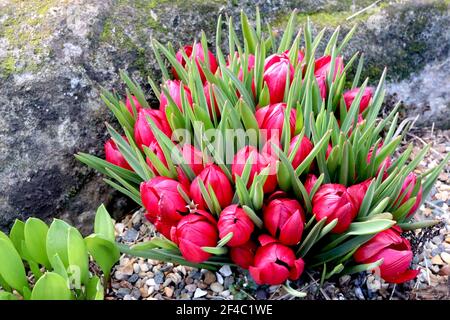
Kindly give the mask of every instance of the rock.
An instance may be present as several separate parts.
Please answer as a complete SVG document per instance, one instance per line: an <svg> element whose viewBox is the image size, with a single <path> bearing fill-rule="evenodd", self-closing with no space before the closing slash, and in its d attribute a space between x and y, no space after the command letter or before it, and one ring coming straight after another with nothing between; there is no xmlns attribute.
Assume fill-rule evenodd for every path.
<svg viewBox="0 0 450 320"><path fill-rule="evenodd" d="M230 296L230 292L229 290L225 290L221 292L220 295L226 298Z"/></svg>
<svg viewBox="0 0 450 320"><path fill-rule="evenodd" d="M224 289L223 285L219 284L221 283L215 282L210 285L210 288L213 292L218 293L222 292Z"/></svg>
<svg viewBox="0 0 450 320"><path fill-rule="evenodd" d="M223 285L224 281L223 277L220 273L216 272L216 276L217 280L221 285L222 283Z"/></svg>
<svg viewBox="0 0 450 320"><path fill-rule="evenodd" d="M189 284L185 286L185 288L188 292L192 292L196 291L197 287L195 284Z"/></svg>
<svg viewBox="0 0 450 320"><path fill-rule="evenodd" d="M359 300L365 300L364 294L363 293L360 287L356 287L354 291L356 296Z"/></svg>
<svg viewBox="0 0 450 320"><path fill-rule="evenodd" d="M125 296L130 294L131 290L127 288L119 288L116 293L117 297L122 298L126 297Z"/></svg>
<svg viewBox="0 0 450 320"><path fill-rule="evenodd" d="M132 228L127 230L123 237L123 240L127 242L135 242L139 236L139 232Z"/></svg>
<svg viewBox="0 0 450 320"><path fill-rule="evenodd" d="M442 267L439 271L439 275L444 276L450 276L450 265L446 265Z"/></svg>
<svg viewBox="0 0 450 320"><path fill-rule="evenodd" d="M446 252L442 252L440 256L441 256L442 260L447 264L450 264L450 254Z"/></svg>
<svg viewBox="0 0 450 320"><path fill-rule="evenodd" d="M146 285L150 287L151 286L155 286L156 284L155 280L153 279L155 278L151 278L146 281Z"/></svg>
<svg viewBox="0 0 450 320"><path fill-rule="evenodd" d="M139 299L141 297L141 293L139 289L138 288L134 288L133 290L132 288L131 295L132 297L136 299Z"/></svg>
<svg viewBox="0 0 450 320"><path fill-rule="evenodd" d="M164 293L167 297L171 298L174 292L173 288L169 287L165 287L164 289Z"/></svg>
<svg viewBox="0 0 450 320"><path fill-rule="evenodd" d="M158 271L157 271L154 276L154 280L156 284L162 284L164 281L164 274L162 272Z"/></svg>
<svg viewBox="0 0 450 320"><path fill-rule="evenodd" d="M203 279L204 283L205 283L209 285L216 281L216 276L210 271L206 271L204 275L204 281Z"/></svg>
<svg viewBox="0 0 450 320"><path fill-rule="evenodd" d="M207 295L207 291L203 290L199 288L197 288L194 293L194 298L199 298L204 296Z"/></svg>
<svg viewBox="0 0 450 320"><path fill-rule="evenodd" d="M223 266L219 269L219 272L225 277L231 276L232 272L229 265L225 265Z"/></svg>
<svg viewBox="0 0 450 320"><path fill-rule="evenodd" d="M4 229L18 217L36 216L46 218L55 215L62 217L76 226L84 226L83 232L88 232L96 209L103 202L115 217L126 212L133 204L103 183L102 176L75 160L72 154L81 151L103 156L103 144L107 138L104 122L114 120L100 98L99 88L115 89L120 96L125 93L118 75L118 69L125 69L142 85L150 74L157 80L161 74L156 65L149 39L154 37L164 44L171 40L177 50L178 43L188 43L199 38L202 28L206 32L210 44L214 44L215 25L219 13L232 17L238 22L241 9L249 14L252 20L255 16L255 1L121 1L106 0L44 1L30 0L17 5L16 1L6 0L1 4L0 21L0 130L0 227ZM448 1L388 1L347 22L346 18L375 1L365 0L353 4L348 1L326 1L306 0L301 2L290 0L258 0L263 23L273 22L275 32L284 29L288 14L294 7L298 7L300 24L309 14L316 30L324 26L333 27L342 22L342 35L356 22L361 25L343 53L347 62L355 51L365 52L366 68L362 78L369 76L372 83L379 77L384 66L389 66L387 90L394 100L403 100L405 115L421 115L418 121L422 124L435 122L436 126L449 127L449 86L448 82L450 66ZM154 104L156 100L149 87L144 85L148 100Z"/></svg>
<svg viewBox="0 0 450 320"><path fill-rule="evenodd" d="M440 256L439 255L435 255L431 260L431 263L435 265L444 265L444 263Z"/></svg>
<svg viewBox="0 0 450 320"><path fill-rule="evenodd" d="M128 282L133 283L131 284L137 283L135 282L139 279L139 275L138 274L134 274L132 275L128 278Z"/></svg>

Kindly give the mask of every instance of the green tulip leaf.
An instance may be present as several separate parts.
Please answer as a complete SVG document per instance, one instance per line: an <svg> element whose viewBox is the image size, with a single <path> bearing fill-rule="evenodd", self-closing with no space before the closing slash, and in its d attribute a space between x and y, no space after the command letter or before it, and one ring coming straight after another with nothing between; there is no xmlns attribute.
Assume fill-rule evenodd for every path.
<svg viewBox="0 0 450 320"><path fill-rule="evenodd" d="M87 300L103 300L104 298L104 288L99 277L95 276L90 279L89 280L86 286L86 296Z"/></svg>
<svg viewBox="0 0 450 320"><path fill-rule="evenodd" d="M55 268L55 265L53 265L54 260L51 258L58 254L60 260L67 269L69 264L68 255L68 239L69 229L71 226L64 221L55 218L49 228L47 235L46 248L47 255L52 263L53 268Z"/></svg>
<svg viewBox="0 0 450 320"><path fill-rule="evenodd" d="M47 258L46 242L48 230L48 226L41 220L36 218L30 218L25 222L24 232L25 244L28 252L32 259L36 262L44 266L48 269L50 269L50 263L48 257Z"/></svg>
<svg viewBox="0 0 450 320"><path fill-rule="evenodd" d="M94 231L95 233L100 235L105 239L112 242L113 244L115 241L115 233L113 220L111 218L105 206L102 204L97 210L95 218Z"/></svg>
<svg viewBox="0 0 450 320"><path fill-rule="evenodd" d="M23 293L23 288L28 286L28 281L26 275L24 266L21 258L19 254L15 248L12 242L0 231L0 274L3 280L11 287L17 290L18 292Z"/></svg>
<svg viewBox="0 0 450 320"><path fill-rule="evenodd" d="M89 236L85 238L85 242L87 246L88 251L93 257L96 262L100 267L104 274L106 279L109 279L111 269L114 265L120 258L120 253L118 249L115 244L105 239L99 235L95 234Z"/></svg>
<svg viewBox="0 0 450 320"><path fill-rule="evenodd" d="M13 300L18 300L18 297L15 295L9 292L1 291L0 292L0 301Z"/></svg>
<svg viewBox="0 0 450 320"><path fill-rule="evenodd" d="M13 226L10 231L9 237L17 250L23 259L22 250L22 241L24 241L24 232L25 224L23 221L16 219Z"/></svg>
<svg viewBox="0 0 450 320"><path fill-rule="evenodd" d="M52 272L47 272L37 281L32 291L31 298L33 300L71 300L73 296L71 291L69 288L67 280L60 275L56 273Z"/></svg>
<svg viewBox="0 0 450 320"><path fill-rule="evenodd" d="M89 274L89 259L87 250L85 242L83 238L77 229L70 227L69 229L67 246L68 258L69 265L68 270L69 275L74 282L76 287L80 284L86 284L88 280Z"/></svg>

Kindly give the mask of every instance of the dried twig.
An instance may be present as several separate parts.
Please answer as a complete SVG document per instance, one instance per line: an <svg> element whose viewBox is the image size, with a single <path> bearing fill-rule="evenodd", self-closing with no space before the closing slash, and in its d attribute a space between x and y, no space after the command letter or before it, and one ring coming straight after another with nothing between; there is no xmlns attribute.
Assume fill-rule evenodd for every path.
<svg viewBox="0 0 450 320"><path fill-rule="evenodd" d="M375 6L380 2L382 1L380 0L378 0L376 1L370 5L364 8L350 16L346 18L346 21L348 21L357 16L358 15L359 15L370 9Z"/></svg>

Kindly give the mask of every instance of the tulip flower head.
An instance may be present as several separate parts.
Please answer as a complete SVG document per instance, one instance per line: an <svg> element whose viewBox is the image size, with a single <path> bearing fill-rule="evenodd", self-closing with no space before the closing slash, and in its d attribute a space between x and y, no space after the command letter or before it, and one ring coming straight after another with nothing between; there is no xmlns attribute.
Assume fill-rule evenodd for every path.
<svg viewBox="0 0 450 320"><path fill-rule="evenodd" d="M358 212L345 186L338 184L323 184L315 194L312 200L312 204L313 206L312 211L316 216L316 220L319 221L326 217L328 224L336 218L338 219L338 223L332 230L333 233L341 233L347 230L353 220L356 216Z"/></svg>
<svg viewBox="0 0 450 320"><path fill-rule="evenodd" d="M358 214L359 211L364 198L370 185L372 180L369 179L355 185L353 185L347 188L347 191L350 196L351 199Z"/></svg>
<svg viewBox="0 0 450 320"><path fill-rule="evenodd" d="M420 270L413 270L409 269L413 256L410 243L408 240L400 236L401 229L396 226L381 232L360 247L353 256L356 262L363 264L372 263L382 259L383 261L379 268L380 276L386 281L392 283L402 283L414 279L418 274Z"/></svg>
<svg viewBox="0 0 450 320"><path fill-rule="evenodd" d="M257 249L254 259L253 265L249 267L249 271L256 283L260 285L264 284L273 285L283 284L287 279L296 280L300 277L304 269L304 261L300 258L296 259L295 255L292 249L279 243L274 239L264 235L260 237L261 246Z"/></svg>
<svg viewBox="0 0 450 320"><path fill-rule="evenodd" d="M137 113L138 114L142 108L138 100L135 96L131 96L133 102ZM127 109L133 117L134 115L133 109L131 101L127 96L126 100L126 104L125 104Z"/></svg>
<svg viewBox="0 0 450 320"><path fill-rule="evenodd" d="M219 236L221 239L231 232L233 232L233 236L230 241L226 244L231 247L235 246L239 246L245 244L249 240L252 233L254 229L254 224L242 208L238 207L238 205L230 205L224 209L220 214L217 226L219 231Z"/></svg>
<svg viewBox="0 0 450 320"><path fill-rule="evenodd" d="M306 177L306 179L304 185L305 188L309 195L311 192L314 186L318 179L314 174L308 174Z"/></svg>
<svg viewBox="0 0 450 320"><path fill-rule="evenodd" d="M199 206L197 207L204 210L207 206L205 201L204 201L199 182L200 179L205 186L206 190L209 191L209 185L213 190L222 209L231 204L233 193L232 187L230 182L227 177L223 172L218 166L213 164L209 164L204 168L196 178L192 181L190 189L190 193L193 201Z"/></svg>
<svg viewBox="0 0 450 320"><path fill-rule="evenodd" d="M105 154L106 161L107 161L115 165L125 169L133 171L133 170L119 150L117 146L113 140L109 139L105 144L104 146ZM128 139L124 137L122 137L126 140Z"/></svg>
<svg viewBox="0 0 450 320"><path fill-rule="evenodd" d="M200 75L201 79L203 83L207 80L202 70L199 62L205 63L205 54L201 43L197 43L194 47L192 46L185 46L177 52L176 57L177 61L185 68L186 62L183 56L182 51L184 51L187 57L191 59L194 59ZM214 74L218 67L216 59L214 55L208 50L207 53L209 62L208 67L212 74ZM172 71L175 78L179 79L178 75L174 67Z"/></svg>
<svg viewBox="0 0 450 320"><path fill-rule="evenodd" d="M304 227L304 211L300 204L297 200L284 198L277 198L270 201L263 209L263 213L264 225L271 235L284 245L295 245L300 242Z"/></svg>
<svg viewBox="0 0 450 320"><path fill-rule="evenodd" d="M138 147L142 149L142 145L149 146L152 142L156 141L155 136L150 126L150 124L147 118L148 117L153 121L157 128L159 128L166 136L171 137L172 131L164 113L159 110L149 109L143 109L139 112L137 120L135 124L134 131L135 141Z"/></svg>
<svg viewBox="0 0 450 320"><path fill-rule="evenodd" d="M408 175L403 183L400 193L396 201L396 203L400 201L400 205L404 204L407 201L411 198L412 194L412 193L417 182L417 178L415 174L412 172L408 174ZM407 215L407 217L409 217L414 214L419 207L421 203L422 199L422 186L420 186L418 192L416 196L416 200L413 206L410 210Z"/></svg>
<svg viewBox="0 0 450 320"><path fill-rule="evenodd" d="M163 152L157 141L152 141L148 147L156 156L162 163L166 168L168 166L167 161ZM156 174L158 174L158 172L150 159L147 156L146 161L151 170Z"/></svg>
<svg viewBox="0 0 450 320"><path fill-rule="evenodd" d="M244 269L248 269L254 262L254 257L257 249L257 245L252 241L251 240L240 246L232 247L230 249L230 256L232 261L239 266Z"/></svg>
<svg viewBox="0 0 450 320"><path fill-rule="evenodd" d="M167 223L180 221L179 220L189 212L186 202L180 194L177 188L181 188L186 194L189 194L188 190L178 181L165 177L158 176L153 178L148 181L141 183L140 190L141 198L144 206L147 211L151 221L156 218Z"/></svg>
<svg viewBox="0 0 450 320"><path fill-rule="evenodd" d="M176 227L172 227L171 232L171 238L178 246L181 253L186 260L196 263L200 263L208 259L212 254L203 251L202 247L212 247L216 246L218 237L216 222L209 212L198 210L194 213L188 214L179 221Z"/></svg>
<svg viewBox="0 0 450 320"><path fill-rule="evenodd" d="M275 54L266 58L264 66L264 73L263 78L266 85L269 91L270 97L270 103L273 104L283 102L286 85L286 81L289 73L289 84L291 83L294 75L294 68L290 62L289 57L285 54Z"/></svg>
<svg viewBox="0 0 450 320"><path fill-rule="evenodd" d="M304 135L297 150L292 161L292 165L294 169L298 167L306 158L309 155L313 148L313 145L311 141L305 136ZM298 140L299 140L300 136L301 135L298 135L292 138L289 149L289 155L293 152Z"/></svg>
<svg viewBox="0 0 450 320"><path fill-rule="evenodd" d="M325 99L327 94L327 75L330 71L331 65L331 56L323 56L315 61L315 65L314 74L316 78L319 88L322 99ZM333 77L333 81L334 81L338 73L342 73L344 66L342 57L338 56L335 61Z"/></svg>
<svg viewBox="0 0 450 320"><path fill-rule="evenodd" d="M276 169L276 162L274 158L268 155L264 155L259 153L255 147L251 146L246 146L238 151L234 157L231 169L234 180L236 175L241 176L244 170L247 161L250 161L251 165L250 173L247 185L248 189L250 187L254 179L255 175L259 173L266 168L269 167L268 175L265 183L263 187L264 192L267 193L273 192L275 189L277 184Z"/></svg>
<svg viewBox="0 0 450 320"><path fill-rule="evenodd" d="M187 86L182 84L180 80L167 80L165 85L174 103L176 104L180 111L183 111L182 105L182 101L181 90L183 90L187 100L190 106L192 106L192 99L190 90ZM168 99L162 90L160 97L160 109L165 115L166 108L169 103Z"/></svg>
<svg viewBox="0 0 450 320"><path fill-rule="evenodd" d="M364 91L360 101L359 109L359 113L362 113L368 107L373 95L373 89L369 87L364 89ZM348 111L350 109L351 105L358 94L360 89L361 88L355 88L346 92L345 92L343 96Z"/></svg>
<svg viewBox="0 0 450 320"><path fill-rule="evenodd" d="M286 103L277 103L258 109L255 114L256 119L259 127L263 134L263 136L265 132L266 140L272 140L272 138L279 141L282 136L282 132L284 125L284 117L286 110ZM291 137L293 136L295 131L296 117L296 113L294 109L292 109L289 116L289 121Z"/></svg>

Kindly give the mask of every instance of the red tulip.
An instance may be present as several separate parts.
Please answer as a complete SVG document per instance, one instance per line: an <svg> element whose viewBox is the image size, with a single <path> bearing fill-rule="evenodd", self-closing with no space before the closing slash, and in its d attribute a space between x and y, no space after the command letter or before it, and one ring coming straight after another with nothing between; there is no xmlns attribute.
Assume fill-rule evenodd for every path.
<svg viewBox="0 0 450 320"><path fill-rule="evenodd" d="M327 160L333 149L332 145L330 144L328 144L326 152L326 160Z"/></svg>
<svg viewBox="0 0 450 320"><path fill-rule="evenodd" d="M327 83L326 79L331 67L331 56L323 56L315 61L315 67L314 74L318 83L319 88L321 96L324 100L326 97L327 87ZM333 76L333 80L335 79L338 73L342 73L344 66L342 57L338 56L335 60L335 67Z"/></svg>
<svg viewBox="0 0 450 320"><path fill-rule="evenodd" d="M326 77L330 70L331 66L331 61L332 57L330 56L324 56L319 58L315 61L315 65L314 74L316 78L322 77ZM337 56L335 60L334 67L333 80L335 79L338 73L342 73L344 68L343 58L341 56Z"/></svg>
<svg viewBox="0 0 450 320"><path fill-rule="evenodd" d="M198 210L196 211L198 212L189 214L181 219L176 227L171 228L171 238L178 246L181 253L186 260L197 263L207 260L212 255L202 250L204 246L212 247L216 246L218 237L216 222L209 212Z"/></svg>
<svg viewBox="0 0 450 320"><path fill-rule="evenodd" d="M332 230L333 233L341 233L347 230L351 223L358 213L345 186L338 184L323 184L315 194L312 200L312 204L313 206L312 211L316 216L316 220L319 221L325 217L327 217L327 223L329 223L336 218L338 219L338 223Z"/></svg>
<svg viewBox="0 0 450 320"><path fill-rule="evenodd" d="M402 283L414 279L418 274L420 270L413 270L409 269L413 256L410 244L408 240L400 236L400 228L396 227L391 227L393 228L381 232L364 244L355 252L354 257L356 262L364 264L376 262L380 259L384 259L380 267L379 266L380 276L386 281L392 283Z"/></svg>
<svg viewBox="0 0 450 320"><path fill-rule="evenodd" d="M163 152L157 141L152 141L148 147L157 157L164 165L167 169L168 163L167 165L167 161ZM150 159L147 156L146 161L151 170L156 174L158 174L158 172Z"/></svg>
<svg viewBox="0 0 450 320"><path fill-rule="evenodd" d="M204 163L203 156L202 152L190 144L187 144L187 143L182 145L179 149L183 158L184 162L191 168L195 175L199 175L200 173L204 168Z"/></svg>
<svg viewBox="0 0 450 320"><path fill-rule="evenodd" d="M181 87L182 83L178 80L167 80L165 84L170 96L181 112L183 110L182 105ZM161 90L160 101L160 109L165 115L167 105L170 104L164 92ZM192 99L190 89L185 85L183 85L183 89L185 93L186 98L190 106L192 106Z"/></svg>
<svg viewBox="0 0 450 320"><path fill-rule="evenodd" d="M361 99L359 107L359 112L362 113L368 106L373 95L373 89L369 87L365 89ZM351 105L358 94L360 89L361 88L355 88L346 92L345 92L343 96L348 111L350 109Z"/></svg>
<svg viewBox="0 0 450 320"><path fill-rule="evenodd" d="M253 265L255 253L257 249L257 245L252 241L249 241L244 244L236 247L231 247L230 250L230 256L232 261L239 266L244 269L248 269L250 267L249 266Z"/></svg>
<svg viewBox="0 0 450 320"><path fill-rule="evenodd" d="M213 89L214 85L213 85L208 82L206 82L203 88L207 104L211 119L212 117L212 112L211 103L210 90L211 90L213 94L213 98L214 110L217 118L218 117L220 116L220 110L215 97Z"/></svg>
<svg viewBox="0 0 450 320"><path fill-rule="evenodd" d="M263 209L263 213L264 225L271 235L279 240L282 244L289 245L295 245L300 242L304 226L304 212L298 201L292 199L282 198L271 200Z"/></svg>
<svg viewBox="0 0 450 320"><path fill-rule="evenodd" d="M177 52L176 57L177 61L185 68L186 62L183 57L182 51L184 51L187 57L191 59L194 58L200 75L203 83L207 80L200 66L199 60L200 61L205 64L205 57L203 48L201 43L197 43L194 48L191 46L185 46ZM209 70L214 74L218 67L216 59L214 55L208 50ZM172 71L175 78L179 79L178 75L174 67ZM194 52L195 50L195 56L193 57Z"/></svg>
<svg viewBox="0 0 450 320"><path fill-rule="evenodd" d="M260 285L264 284L273 285L283 284L287 279L296 280L300 277L304 269L304 261L300 258L296 259L294 252L288 247L278 243L274 240L270 241L265 240L263 245L257 249L254 259L253 266L249 266L249 271L256 283Z"/></svg>
<svg viewBox="0 0 450 320"><path fill-rule="evenodd" d="M264 192L267 193L273 192L275 189L277 184L276 169L276 163L275 159L269 156L263 155L259 153L255 147L251 146L246 146L238 151L234 157L231 169L233 177L234 179L236 175L241 176L244 170L245 165L251 156L251 167L249 179L247 185L248 189L250 187L254 179L255 175L260 173L264 169L270 165L269 173L265 183L263 187Z"/></svg>
<svg viewBox="0 0 450 320"><path fill-rule="evenodd" d="M370 185L372 180L369 179L355 185L353 185L347 188L347 191L350 196L351 199L357 212L359 212L362 203L365 196Z"/></svg>
<svg viewBox="0 0 450 320"><path fill-rule="evenodd" d="M164 113L159 110L149 109L141 109L141 111L139 112L137 120L135 124L134 131L135 140L138 147L142 149L142 145L149 146L152 142L156 141L154 134L147 119L147 116L151 118L155 124L166 136L171 137L172 131Z"/></svg>
<svg viewBox="0 0 450 320"><path fill-rule="evenodd" d="M408 175L404 181L399 195L396 201L396 204L402 197L404 198L400 201L400 205L404 204L407 201L411 198L411 195L415 186L417 182L417 178L415 174L412 172L408 174ZM422 186L420 186L419 190L416 196L416 200L413 207L410 210L407 215L407 217L408 217L415 213L415 212L419 207L422 200Z"/></svg>
<svg viewBox="0 0 450 320"><path fill-rule="evenodd" d="M286 103L277 103L258 109L255 114L256 119L260 130L265 130L266 136L266 140L271 140L272 137L277 138L274 140L281 140L282 130L284 126L284 115L286 111ZM296 113L294 109L291 109L289 120L291 137L295 134L296 117Z"/></svg>
<svg viewBox="0 0 450 320"><path fill-rule="evenodd" d="M270 96L270 103L273 104L278 103L283 101L286 84L287 76L288 71L290 74L290 83L292 82L294 74L294 68L290 62L288 56L285 54L275 54L266 58L264 67L264 71L263 78L268 88Z"/></svg>
<svg viewBox="0 0 450 320"><path fill-rule="evenodd" d="M142 107L135 96L131 96L137 113L138 114L142 108ZM126 107L128 111L129 111L132 116L134 116L133 108L131 102L129 98L127 96L126 101Z"/></svg>
<svg viewBox="0 0 450 320"><path fill-rule="evenodd" d="M388 175L388 173L387 171L391 164L391 160L390 156L387 156L381 163L377 170L376 174L378 175L384 165L383 178L384 179L386 179ZM373 151L374 148L372 147L369 151L367 158L367 163L370 164ZM382 143L380 143L376 151L377 156L380 151L382 146Z"/></svg>
<svg viewBox="0 0 450 320"><path fill-rule="evenodd" d="M298 65L299 63L300 65L304 58L304 52L301 50L298 51L297 60ZM289 56L290 50L287 50L283 53L286 54L288 56Z"/></svg>
<svg viewBox="0 0 450 320"><path fill-rule="evenodd" d="M298 167L305 159L310 153L313 149L313 145L311 141L305 136L302 139L295 155L292 162L292 165L294 169ZM291 141L291 143L289 149L289 154L291 154L295 147L297 142L300 137L300 135L296 135Z"/></svg>
<svg viewBox="0 0 450 320"><path fill-rule="evenodd" d="M249 54L248 57L248 61L247 68L248 72L252 72L255 66L255 56L251 54ZM255 82L253 78L253 76L251 76L252 79L251 88L254 98L256 95L256 91ZM241 67L239 71L238 78L242 83L244 80L244 73L242 67ZM237 93L238 97L240 97L240 93L238 91ZM240 62L240 58L238 58L238 61L242 64L243 62L244 61Z"/></svg>
<svg viewBox="0 0 450 320"><path fill-rule="evenodd" d="M306 179L304 185L305 188L308 193L309 194L310 194L314 186L318 179L314 174L307 174Z"/></svg>
<svg viewBox="0 0 450 320"><path fill-rule="evenodd" d="M133 171L131 167L120 152L117 146L113 140L109 139L105 144L104 146L105 154L106 161L107 161L117 166ZM126 136L122 138L126 139Z"/></svg>
<svg viewBox="0 0 450 320"><path fill-rule="evenodd" d="M193 180L191 184L190 191L192 199L198 206L201 210L206 208L206 204L203 198L199 183L199 179L203 182L208 192L209 186L213 189L217 198L221 208L224 208L231 204L233 196L233 192L232 187L227 177L218 166L213 164L209 164L203 169L197 177Z"/></svg>
<svg viewBox="0 0 450 320"><path fill-rule="evenodd" d="M142 182L140 186L140 192L143 205L148 212L148 216L150 221L157 219L161 220L166 223L175 222L179 221L183 216L183 215L188 213L185 201L178 191L178 188L182 188L185 193L189 194L188 190L181 184L178 181L165 177L158 176L153 178L146 182Z"/></svg>
<svg viewBox="0 0 450 320"><path fill-rule="evenodd" d="M222 210L220 214L217 226L219 231L219 236L222 240L228 233L233 232L233 236L227 244L228 246L233 247L239 246L245 244L249 240L252 233L254 229L254 225L252 221L248 216L243 209L234 204L229 206Z"/></svg>

